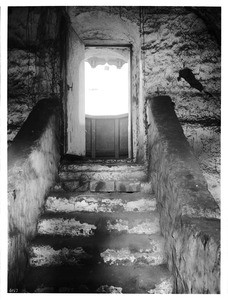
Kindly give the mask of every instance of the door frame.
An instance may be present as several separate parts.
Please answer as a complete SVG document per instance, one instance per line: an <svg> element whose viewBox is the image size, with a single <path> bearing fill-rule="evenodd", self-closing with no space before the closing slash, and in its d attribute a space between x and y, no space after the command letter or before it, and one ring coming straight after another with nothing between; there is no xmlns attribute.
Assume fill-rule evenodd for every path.
<svg viewBox="0 0 228 300"><path fill-rule="evenodd" d="M128 90L129 88L128 105L129 109L128 110L128 158L132 159L133 157L133 142L132 123L132 44L85 44L85 53L87 48L125 48L129 49L129 75L128 86L129 84Z"/></svg>

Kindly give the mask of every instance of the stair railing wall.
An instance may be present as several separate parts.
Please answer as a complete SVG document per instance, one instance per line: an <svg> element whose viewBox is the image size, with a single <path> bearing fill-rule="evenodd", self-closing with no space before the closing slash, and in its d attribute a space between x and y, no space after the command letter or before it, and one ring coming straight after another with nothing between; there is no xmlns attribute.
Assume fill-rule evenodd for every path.
<svg viewBox="0 0 228 300"><path fill-rule="evenodd" d="M18 133L8 150L8 219L9 223L8 264L8 289L17 289L23 277L27 262L26 248L30 239L32 239L36 231L38 217L43 207L45 196L55 181L58 173L58 165L60 157L59 136L60 138L60 105L58 99L43 99L38 102Z"/></svg>
<svg viewBox="0 0 228 300"><path fill-rule="evenodd" d="M185 137L182 129L174 110L174 106L169 96L147 97L148 105L147 109L148 125L148 148L149 174L152 186L158 201L158 207L160 214L161 229L166 241L165 247L170 270L174 273L176 286L176 293L220 293L220 232L219 207L208 190L206 181L203 176L198 163Z"/></svg>

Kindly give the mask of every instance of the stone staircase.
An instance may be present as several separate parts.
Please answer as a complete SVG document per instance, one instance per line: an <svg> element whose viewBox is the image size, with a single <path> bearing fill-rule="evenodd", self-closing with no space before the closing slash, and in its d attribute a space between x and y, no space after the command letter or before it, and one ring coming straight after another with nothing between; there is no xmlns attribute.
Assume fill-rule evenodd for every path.
<svg viewBox="0 0 228 300"><path fill-rule="evenodd" d="M29 250L29 267L25 278L24 291L42 293L172 293L173 287L173 278L167 268L164 250L164 240L160 233L159 216L156 207L156 200L150 190L144 166L133 163L129 160L119 161L73 162L63 160L59 173L60 181L52 190L46 200L45 209L39 220L37 228L38 234L31 244Z"/></svg>

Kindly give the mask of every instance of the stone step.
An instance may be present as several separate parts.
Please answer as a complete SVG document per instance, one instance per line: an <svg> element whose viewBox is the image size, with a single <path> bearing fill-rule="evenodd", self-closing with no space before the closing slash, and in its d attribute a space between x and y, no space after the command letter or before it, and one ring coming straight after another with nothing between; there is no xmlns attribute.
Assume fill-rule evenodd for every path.
<svg viewBox="0 0 228 300"><path fill-rule="evenodd" d="M38 234L42 234L53 235L53 234L62 236L67 235L72 236L89 236L97 234L101 232L126 232L130 234L151 234L160 233L159 215L156 211L148 213L138 213L134 212L122 213L87 213L81 212L77 213L57 214L58 213L50 214L45 214L39 219L37 227Z"/></svg>
<svg viewBox="0 0 228 300"><path fill-rule="evenodd" d="M96 181L105 181L103 182L112 181L147 181L147 171L144 165L130 164L120 164L91 164L87 164L62 164L59 171L59 176L61 180L76 180L81 182Z"/></svg>
<svg viewBox="0 0 228 300"><path fill-rule="evenodd" d="M156 200L152 194L140 193L134 193L130 194L126 193L80 193L64 192L60 190L58 191L50 193L46 201L45 207L46 211L53 212L73 212L77 211L86 212L121 212L125 211L128 212L132 211L139 212L150 212L156 210Z"/></svg>
<svg viewBox="0 0 228 300"><path fill-rule="evenodd" d="M128 173L134 172L138 172L142 171L145 172L146 168L143 164L139 164L132 162L125 163L125 162L120 163L111 161L110 162L106 161L102 162L103 161L93 161L95 162L91 162L85 163L86 162L68 163L62 163L59 170L61 172L123 172L130 172Z"/></svg>
<svg viewBox="0 0 228 300"><path fill-rule="evenodd" d="M60 190L76 192L83 192L87 191L96 192L107 192L111 193L116 192L126 192L131 193L143 191L150 192L151 188L149 184L145 182L146 183L143 183L139 181L117 181L113 180L107 181L101 181L94 180L90 181L70 180L62 180L59 184L54 187L54 190Z"/></svg>
<svg viewBox="0 0 228 300"><path fill-rule="evenodd" d="M151 247L147 249L140 248L138 251L135 249L130 249L129 247L117 249L108 248L101 252L97 251L93 248L84 248L80 246L74 248L64 247L59 249L55 249L49 245L38 245L30 247L29 256L29 260L30 266L35 267L45 266L66 265L84 265L98 263L96 264L104 263L112 265L132 265L136 264L139 265L152 265L150 266L158 265L166 263L166 258L162 245L158 245L158 247Z"/></svg>
<svg viewBox="0 0 228 300"><path fill-rule="evenodd" d="M61 236L61 237L54 235L37 235L35 239L33 240L31 245L36 247L41 246L50 246L56 250L66 247L70 249L74 249L80 246L88 252L92 252L99 253L103 252L107 249L119 250L123 248L129 248L130 251L140 252L141 249L145 250L150 249L154 251L159 251L163 252L164 248L164 238L159 234L153 234L149 235L145 234L129 234L125 232L99 232L101 233L90 236L76 236L73 238L70 236Z"/></svg>
<svg viewBox="0 0 228 300"><path fill-rule="evenodd" d="M128 266L124 265L110 265L103 263L99 263L101 264L70 266L41 267L31 268L26 275L25 278L24 292L51 293L122 293L167 294L172 293L174 285L173 277L168 270L166 265L153 266L131 265Z"/></svg>

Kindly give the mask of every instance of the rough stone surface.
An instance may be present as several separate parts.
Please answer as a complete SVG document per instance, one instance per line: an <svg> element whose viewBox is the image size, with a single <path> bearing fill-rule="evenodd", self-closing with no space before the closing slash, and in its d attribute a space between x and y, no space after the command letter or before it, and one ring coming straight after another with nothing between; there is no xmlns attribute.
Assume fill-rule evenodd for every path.
<svg viewBox="0 0 228 300"><path fill-rule="evenodd" d="M73 191L79 192L83 192L89 190L89 182L77 181L63 181L61 184L61 188L62 188L66 191L70 191L75 192Z"/></svg>
<svg viewBox="0 0 228 300"><path fill-rule="evenodd" d="M83 182L87 180L105 181L118 180L145 180L146 178L146 174L144 170L140 170L140 171L128 168L117 170L111 170L114 168L108 168L110 169L106 171L98 170L94 172L93 170L89 171L78 171L74 172L70 171L70 172L66 171L60 172L59 175L62 180L78 180Z"/></svg>
<svg viewBox="0 0 228 300"><path fill-rule="evenodd" d="M205 172L210 191L218 203L220 196L219 189L220 185L219 174L206 169L211 169L211 164L205 160L209 157L213 164L213 168L220 169L219 155L219 145L218 141L220 136L219 125L213 128L206 127L220 122L221 114L221 94L221 54L219 41L220 39L220 33L213 37L211 28L215 28L216 33L219 26L218 23L222 20L218 17L220 12L219 8L207 11L204 7L204 14L200 9L189 8L189 10L181 13L172 8L169 13L157 14L152 11L145 9L144 23L143 48L143 56L145 67L144 71L145 81L145 88L148 95L169 95L174 103L177 116L181 120L184 131L199 161L202 168ZM203 85L203 91L201 92L191 86L186 80L182 79L178 82L179 71L185 68L191 69L196 78ZM200 152L200 157L198 157L200 147L204 147L204 154ZM204 15L211 14L210 22ZM217 133L215 138L214 128ZM204 123L209 125L205 127Z"/></svg>
<svg viewBox="0 0 228 300"><path fill-rule="evenodd" d="M160 231L159 220L158 218L157 218L152 221L150 219L146 219L142 222L130 222L127 220L118 219L113 222L109 221L107 223L107 230L110 231L114 230L117 231L125 231L131 234L152 234L156 233Z"/></svg>
<svg viewBox="0 0 228 300"><path fill-rule="evenodd" d="M164 279L161 283L157 284L155 288L148 291L149 294L171 294L173 290L173 279L171 278L167 279L169 280Z"/></svg>
<svg viewBox="0 0 228 300"><path fill-rule="evenodd" d="M178 288L182 293L186 291L193 294L201 292L207 294L209 293L216 294L220 293L220 225L218 219L208 219L204 218L198 219L192 219L185 217L183 217L180 223L177 223L172 234L172 238L167 237L167 246L169 243L169 251L175 255L175 265L174 269L179 271L180 276L177 276L176 271L174 273L177 278L178 284L180 287L182 284L182 289Z"/></svg>
<svg viewBox="0 0 228 300"><path fill-rule="evenodd" d="M121 192L139 192L141 189L141 182L137 182L123 181L116 181L115 186L116 187L116 191Z"/></svg>
<svg viewBox="0 0 228 300"><path fill-rule="evenodd" d="M68 161L65 159L62 164L60 170L62 172L78 172L82 173L91 172L99 172L99 174L103 172L110 172L114 173L118 172L127 173L132 173L133 177L135 173L136 177L141 172L145 171L145 166L140 164L132 163L132 161L124 160L108 160L100 161L96 159L92 164L91 161L90 161L82 163L79 161L77 161L72 164L69 159ZM144 175L146 175L145 172Z"/></svg>
<svg viewBox="0 0 228 300"><path fill-rule="evenodd" d="M87 194L71 195L71 194L67 197L61 194L53 196L49 196L46 201L46 207L47 211L58 212L84 211L91 212L107 212L124 211L129 212L133 211L144 212L148 211L148 212L156 210L156 199L152 195L148 195L137 193L131 195L131 201L129 201L129 195L124 193L120 196L114 194L111 198L110 194L99 195L95 194Z"/></svg>
<svg viewBox="0 0 228 300"><path fill-rule="evenodd" d="M37 220L43 205L46 194L54 183L56 178L59 159L59 151L58 140L59 132L58 113L54 106L51 106L49 101L42 102L41 110L36 110L25 123L14 142L9 148L8 155L8 200L9 208L8 212L9 228L9 283L9 287L17 287L24 274L24 269L26 265L25 249L27 245L27 241L33 237L36 231L36 226ZM37 119L41 121L36 123Z"/></svg>
<svg viewBox="0 0 228 300"><path fill-rule="evenodd" d="M90 191L95 192L114 192L115 190L115 182L113 181L91 181L90 184Z"/></svg>
<svg viewBox="0 0 228 300"><path fill-rule="evenodd" d="M204 22L200 17L193 13L181 14L170 11L170 14L151 14L145 11L144 38L145 75L146 89L149 94L155 95L156 90L159 89L161 93L171 96L175 104L175 108L178 118L185 120L194 120L211 118L220 119L220 97L221 59L220 46L214 38L210 34ZM185 67L191 69L196 77L203 85L205 91L210 92L211 96L205 93L201 93L192 87L184 80L177 81L179 71Z"/></svg>
<svg viewBox="0 0 228 300"><path fill-rule="evenodd" d="M97 289L97 292L100 293L109 293L116 294L120 294L122 293L122 289L121 287L117 287L105 285L103 285Z"/></svg>
<svg viewBox="0 0 228 300"><path fill-rule="evenodd" d="M44 246L42 247L34 247L30 249L30 257L29 262L32 267L49 266L65 264L72 265L76 265L81 263L89 259L91 259L91 255L87 254L81 247L79 247L75 249L71 249L63 248L59 250L54 249L49 246Z"/></svg>
<svg viewBox="0 0 228 300"><path fill-rule="evenodd" d="M204 176L208 184L208 188L211 193L216 201L219 206L220 204L220 164L221 159L220 142L220 127L215 125L216 126L204 126L197 124L183 124L182 127L185 135L195 155L198 160Z"/></svg>
<svg viewBox="0 0 228 300"><path fill-rule="evenodd" d="M150 156L150 170L151 178L160 209L161 229L166 241L166 248L168 259L169 267L174 271L177 289L178 293L219 293L220 289L220 252L219 207L207 189L207 185L199 166L191 151L172 107L171 100L167 97L158 97L152 99L149 114L150 130L150 146L149 150Z"/></svg>
<svg viewBox="0 0 228 300"><path fill-rule="evenodd" d="M57 219L45 219L38 223L38 233L41 234L47 234L51 235L55 234L59 235L82 236L86 236L93 235L96 228L96 226L92 224L82 223L73 219L65 219L61 218Z"/></svg>
<svg viewBox="0 0 228 300"><path fill-rule="evenodd" d="M107 263L111 265L113 264L120 265L145 264L153 266L165 263L166 261L164 253L160 251L158 252L151 251L151 249L146 250L140 249L139 252L132 252L128 249L112 250L114 249L107 249L107 250L103 252L100 254L103 259L105 263Z"/></svg>
<svg viewBox="0 0 228 300"><path fill-rule="evenodd" d="M9 49L8 54L8 139L10 144L33 108L39 99L60 94L60 52L59 27L61 15L61 11L59 8L25 7L15 8L11 7L9 10L9 20L8 45Z"/></svg>

